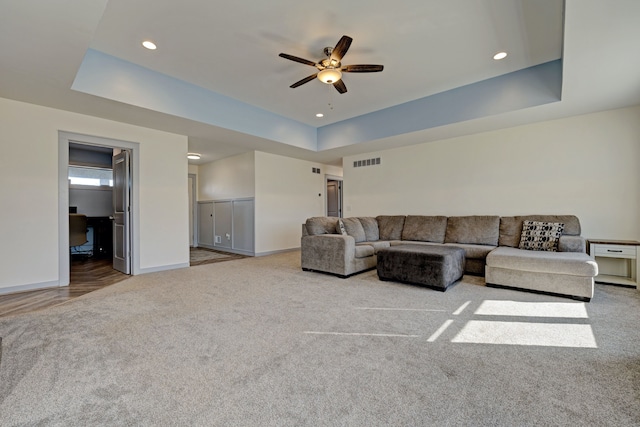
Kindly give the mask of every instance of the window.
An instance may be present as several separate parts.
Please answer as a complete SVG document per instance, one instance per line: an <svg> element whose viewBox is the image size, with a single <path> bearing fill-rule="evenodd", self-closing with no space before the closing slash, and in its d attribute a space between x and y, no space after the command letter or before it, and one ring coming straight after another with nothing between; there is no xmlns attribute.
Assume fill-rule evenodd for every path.
<svg viewBox="0 0 640 427"><path fill-rule="evenodd" d="M68 171L69 184L73 185L96 186L106 186L113 187L113 172L111 169L90 167L69 166Z"/></svg>

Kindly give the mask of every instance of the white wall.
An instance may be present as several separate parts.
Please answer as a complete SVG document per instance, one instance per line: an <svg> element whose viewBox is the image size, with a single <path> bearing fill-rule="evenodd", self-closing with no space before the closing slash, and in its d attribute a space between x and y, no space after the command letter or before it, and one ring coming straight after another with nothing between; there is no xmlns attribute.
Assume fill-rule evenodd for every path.
<svg viewBox="0 0 640 427"><path fill-rule="evenodd" d="M640 106L550 121L345 158L343 162L345 183L345 216L392 214L462 215L481 214L511 215L524 214L575 214L581 219L583 237L640 240ZM353 160L381 157L381 165L353 168Z"/></svg>
<svg viewBox="0 0 640 427"><path fill-rule="evenodd" d="M199 166L198 181L198 200L216 200L238 198L247 198L254 197L255 193L255 161L253 152L248 152L243 154L237 155L205 164Z"/></svg>
<svg viewBox="0 0 640 427"><path fill-rule="evenodd" d="M341 175L341 169L316 163L260 152L255 152L255 175L256 189L255 206L256 230L255 251L257 255L282 250L300 247L301 226L308 217L324 215L325 191L325 173ZM321 174L312 173L313 167L321 169Z"/></svg>
<svg viewBox="0 0 640 427"><path fill-rule="evenodd" d="M187 264L189 259L188 240L187 177L187 137L78 114L0 98L0 144L2 151L0 158L0 199L2 203L0 227L0 293L4 291L58 285L59 276L58 257L58 130L139 143L139 205L140 219L137 233L139 258L133 269L141 272Z"/></svg>
<svg viewBox="0 0 640 427"><path fill-rule="evenodd" d="M69 206L73 206L77 208L77 213L93 217L103 217L113 215L113 192L111 187L105 188L85 188L74 186L69 189Z"/></svg>

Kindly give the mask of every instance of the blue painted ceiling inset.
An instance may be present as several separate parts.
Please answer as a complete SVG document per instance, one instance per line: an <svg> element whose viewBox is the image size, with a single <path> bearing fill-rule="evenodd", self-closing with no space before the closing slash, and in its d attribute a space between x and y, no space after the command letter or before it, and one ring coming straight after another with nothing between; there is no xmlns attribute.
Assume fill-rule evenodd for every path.
<svg viewBox="0 0 640 427"><path fill-rule="evenodd" d="M89 48L72 85L74 90L164 113L232 130L313 151L322 151L484 117L559 101L562 87L562 61L558 60L517 71L328 125L316 128L172 77Z"/></svg>

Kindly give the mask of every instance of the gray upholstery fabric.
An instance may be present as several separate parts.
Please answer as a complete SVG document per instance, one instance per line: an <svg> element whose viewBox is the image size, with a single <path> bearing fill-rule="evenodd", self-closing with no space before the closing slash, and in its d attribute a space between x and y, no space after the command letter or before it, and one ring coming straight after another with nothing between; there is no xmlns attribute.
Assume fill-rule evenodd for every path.
<svg viewBox="0 0 640 427"><path fill-rule="evenodd" d="M363 228L365 233L366 241L371 242L379 240L379 229L377 220L373 217L358 217L359 220Z"/></svg>
<svg viewBox="0 0 640 427"><path fill-rule="evenodd" d="M486 268L485 279L487 286L497 285L529 291L543 292L579 298L588 301L593 297L594 289L594 278L587 276L578 276L536 271L534 272L504 268L494 267L487 265Z"/></svg>
<svg viewBox="0 0 640 427"><path fill-rule="evenodd" d="M564 235L560 237L558 244L558 252L579 252L586 253L586 239L580 236L570 236Z"/></svg>
<svg viewBox="0 0 640 427"><path fill-rule="evenodd" d="M323 235L306 236L301 238L301 266L303 270L310 270L338 275L344 277L376 267L376 256L369 256L362 258L355 258L355 239L351 236L346 236L335 234L325 234Z"/></svg>
<svg viewBox="0 0 640 427"><path fill-rule="evenodd" d="M523 220L564 223L563 235L575 236L579 236L581 232L581 228L579 220L575 215L529 215L523 216L500 217L500 229L499 246L519 247L522 228Z"/></svg>
<svg viewBox="0 0 640 427"><path fill-rule="evenodd" d="M362 258L372 256L374 255L374 247L370 245L357 245L355 248L355 257L358 258Z"/></svg>
<svg viewBox="0 0 640 427"><path fill-rule="evenodd" d="M465 259L465 274L475 275L480 276L485 276L485 259Z"/></svg>
<svg viewBox="0 0 640 427"><path fill-rule="evenodd" d="M354 237L356 243L367 241L364 229L359 219L354 217L355 218L343 218L342 220L348 235Z"/></svg>
<svg viewBox="0 0 640 427"><path fill-rule="evenodd" d="M447 227L445 239L445 243L456 243L479 244L498 246L500 223L500 216L460 216L458 217L449 217L447 223Z"/></svg>
<svg viewBox="0 0 640 427"><path fill-rule="evenodd" d="M465 259L480 259L484 260L491 251L496 248L496 246L486 245L467 244L457 243L446 243L445 246L457 247L463 249L465 252Z"/></svg>
<svg viewBox="0 0 640 427"><path fill-rule="evenodd" d="M487 255L486 262L487 266L515 270L533 272L539 272L569 275L589 277L595 277L598 273L598 266L594 259L585 253L567 252L559 252L531 251L507 247L499 247Z"/></svg>
<svg viewBox="0 0 640 427"><path fill-rule="evenodd" d="M337 232L336 230L338 218L330 217L314 217L306 219L306 228L309 235L336 234Z"/></svg>
<svg viewBox="0 0 640 427"><path fill-rule="evenodd" d="M374 254L378 254L376 253L381 249L390 247L390 242L388 241L376 241L372 242L369 241L365 242L357 243L356 246L364 245L368 245L373 247L374 249Z"/></svg>
<svg viewBox="0 0 640 427"><path fill-rule="evenodd" d="M402 236L402 232L405 220L405 216L377 216L376 219L378 221L379 231L379 236L380 240L401 240Z"/></svg>
<svg viewBox="0 0 640 427"><path fill-rule="evenodd" d="M444 291L450 285L462 277L464 270L464 251L458 248L435 245L400 245L378 251L377 267L378 275L381 280L394 280L427 286Z"/></svg>
<svg viewBox="0 0 640 427"><path fill-rule="evenodd" d="M408 215L405 220L402 232L402 240L413 241L419 241L439 243L444 243L447 225L447 216L418 216Z"/></svg>

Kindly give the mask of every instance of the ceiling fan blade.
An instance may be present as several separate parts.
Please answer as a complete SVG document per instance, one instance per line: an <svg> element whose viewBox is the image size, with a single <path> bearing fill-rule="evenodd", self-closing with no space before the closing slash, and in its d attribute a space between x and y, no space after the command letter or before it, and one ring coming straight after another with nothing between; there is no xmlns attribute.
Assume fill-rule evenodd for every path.
<svg viewBox="0 0 640 427"><path fill-rule="evenodd" d="M292 61L316 67L316 63L312 61L301 58L283 53L280 53L279 56L283 58L288 59Z"/></svg>
<svg viewBox="0 0 640 427"><path fill-rule="evenodd" d="M291 85L290 88L295 88L309 82L313 80L317 77L317 73L312 75L311 75Z"/></svg>
<svg viewBox="0 0 640 427"><path fill-rule="evenodd" d="M377 72L383 71L383 65L360 64L358 65L348 65L341 68L341 71L346 72L354 72L358 73Z"/></svg>
<svg viewBox="0 0 640 427"><path fill-rule="evenodd" d="M344 34L332 51L330 58L333 61L340 62L342 58L348 50L352 41L352 38L345 35Z"/></svg>
<svg viewBox="0 0 640 427"><path fill-rule="evenodd" d="M333 84L333 85L336 89L338 92L342 94L347 92L347 88L342 79L341 79L334 83Z"/></svg>

